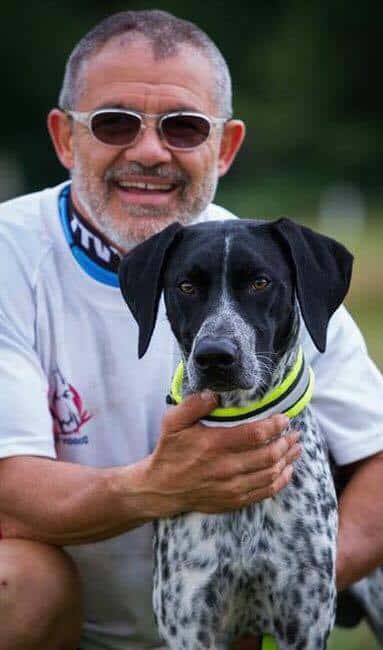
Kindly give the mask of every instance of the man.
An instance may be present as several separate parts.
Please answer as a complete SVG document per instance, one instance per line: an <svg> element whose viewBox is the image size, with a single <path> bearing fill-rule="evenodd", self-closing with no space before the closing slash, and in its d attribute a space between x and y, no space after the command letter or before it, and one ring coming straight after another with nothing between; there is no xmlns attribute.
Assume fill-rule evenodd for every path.
<svg viewBox="0 0 383 650"><path fill-rule="evenodd" d="M185 511L222 512L274 495L288 483L299 449L298 434L275 439L287 423L283 415L236 429L237 452L227 451L221 430L206 432L198 420L215 406L210 393L193 396L165 412L164 400L174 367L174 348L163 310L149 353L138 363L136 327L119 293L116 272L120 254L172 222L227 218L228 212L211 204L219 177L227 172L244 138L244 124L231 118L230 79L226 64L211 40L201 30L162 11L120 13L102 22L77 45L69 60L60 97L60 109L52 109L47 123L59 159L71 175L72 183L8 202L0 208L0 271L3 286L0 298L1 391L0 486L0 590L1 650L125 648L161 648L151 615L151 520ZM327 354L319 356L304 332L304 349L317 374L316 407L332 453L340 465L358 462L340 503L338 585L341 589L383 561L382 504L365 500L366 492L378 493L382 476L382 380L369 359L357 328L342 307L330 322Z"/></svg>

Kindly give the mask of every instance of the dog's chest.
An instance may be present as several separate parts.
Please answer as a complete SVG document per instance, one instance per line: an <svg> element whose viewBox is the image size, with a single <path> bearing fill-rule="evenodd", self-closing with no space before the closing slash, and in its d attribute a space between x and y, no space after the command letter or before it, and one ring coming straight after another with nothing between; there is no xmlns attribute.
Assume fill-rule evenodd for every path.
<svg viewBox="0 0 383 650"><path fill-rule="evenodd" d="M281 586L289 581L289 576L302 570L314 570L325 560L328 549L334 542L336 533L336 500L326 456L317 429L309 411L305 411L290 425L302 431L303 452L301 458L296 465L292 482L277 496L233 512L216 515L206 515L202 513L188 513L158 522L156 534L156 566L160 564L162 577L166 579L182 575L188 580L197 582L205 576L227 571L230 578L245 575L255 577L260 574Z"/></svg>

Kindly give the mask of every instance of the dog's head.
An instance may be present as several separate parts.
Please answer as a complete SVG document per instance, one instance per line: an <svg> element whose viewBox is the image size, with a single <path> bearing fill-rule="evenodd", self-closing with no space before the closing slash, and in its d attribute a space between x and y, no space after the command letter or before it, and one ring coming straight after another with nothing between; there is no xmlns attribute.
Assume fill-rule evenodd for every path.
<svg viewBox="0 0 383 650"><path fill-rule="evenodd" d="M352 256L341 244L283 217L275 222L267 223L239 220L206 223L185 227L175 223L138 246L123 259L120 268L120 284L123 295L139 326L139 357L145 355L155 324L160 296L163 289L169 321L185 358L189 385L194 392L207 387L218 392L230 391L238 388L248 390L265 384L296 334L297 311L295 302L297 297L305 323L315 345L322 353L325 349L328 320L346 296L351 277Z"/></svg>

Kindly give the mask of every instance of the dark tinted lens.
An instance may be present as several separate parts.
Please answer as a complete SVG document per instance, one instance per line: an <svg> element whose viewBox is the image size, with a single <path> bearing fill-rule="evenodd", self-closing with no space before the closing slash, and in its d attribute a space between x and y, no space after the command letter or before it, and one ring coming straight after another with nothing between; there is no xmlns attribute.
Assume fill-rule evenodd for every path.
<svg viewBox="0 0 383 650"><path fill-rule="evenodd" d="M91 128L93 133L96 138L105 144L127 146L134 141L140 129L141 122L139 117L129 113L105 111L96 114L92 117L91 124Z"/></svg>
<svg viewBox="0 0 383 650"><path fill-rule="evenodd" d="M194 115L171 115L173 116L164 117L161 124L162 133L169 145L178 148L193 148L203 143L208 138L210 131L210 123L206 118Z"/></svg>

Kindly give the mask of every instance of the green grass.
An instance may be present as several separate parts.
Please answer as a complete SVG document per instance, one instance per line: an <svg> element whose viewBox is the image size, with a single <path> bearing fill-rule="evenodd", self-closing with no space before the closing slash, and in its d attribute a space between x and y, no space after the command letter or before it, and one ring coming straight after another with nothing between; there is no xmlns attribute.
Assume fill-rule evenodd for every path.
<svg viewBox="0 0 383 650"><path fill-rule="evenodd" d="M348 305L353 317L358 324L365 338L371 358L375 361L379 368L383 371L383 338L382 334L383 320L383 298L382 296L373 303L366 301L366 302L355 299L348 301Z"/></svg>
<svg viewBox="0 0 383 650"><path fill-rule="evenodd" d="M379 650L379 646L375 640L372 634L366 625L362 624L355 628L346 630L344 629L336 628L331 635L327 646L327 650Z"/></svg>
<svg viewBox="0 0 383 650"><path fill-rule="evenodd" d="M365 337L370 354L379 367L383 372L383 339L382 335L383 317L383 267L382 263L383 241L383 219L368 222L365 231L358 241L354 242L352 249L355 256L355 261L353 279L349 296L347 300L347 305Z"/></svg>

